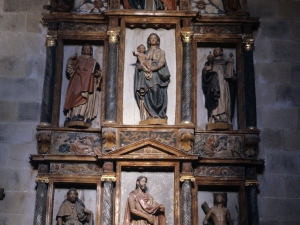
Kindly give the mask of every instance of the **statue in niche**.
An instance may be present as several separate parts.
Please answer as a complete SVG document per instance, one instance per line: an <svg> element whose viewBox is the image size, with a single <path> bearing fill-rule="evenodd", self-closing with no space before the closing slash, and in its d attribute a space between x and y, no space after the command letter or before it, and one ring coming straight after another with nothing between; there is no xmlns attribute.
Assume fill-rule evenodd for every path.
<svg viewBox="0 0 300 225"><path fill-rule="evenodd" d="M97 116L99 101L99 92L102 76L100 66L98 62L93 58L93 47L89 44L85 44L82 48L81 56L77 57L76 53L69 58L67 62L67 74L70 75L70 79L67 90L65 99L64 110L66 117L64 124L67 127L75 126L86 127L90 127L93 119Z"/></svg>
<svg viewBox="0 0 300 225"><path fill-rule="evenodd" d="M83 0L83 2L79 5L74 7L74 10L73 8L72 12L83 13L98 13L98 14L102 13L102 12L107 10L107 4L105 1L106 4L104 4L102 0Z"/></svg>
<svg viewBox="0 0 300 225"><path fill-rule="evenodd" d="M211 208L210 209L205 201L202 205L202 207L206 215L203 221L203 224L205 225L210 225L212 220L213 225L233 225L231 218L230 213L228 209L224 207L227 201L227 193L214 193L214 206Z"/></svg>
<svg viewBox="0 0 300 225"><path fill-rule="evenodd" d="M141 65L140 59L141 57L137 60L135 72L134 77L134 91L136 100L138 105L140 109L140 114L141 120L140 124L167 124L167 118L166 114L168 97L167 96L167 88L170 81L170 73L166 61L165 56L165 52L159 48L160 44L160 37L155 33L151 33L147 39L147 46L146 55L150 64L146 66ZM156 118L157 123L153 122Z"/></svg>
<svg viewBox="0 0 300 225"><path fill-rule="evenodd" d="M157 203L153 198L153 197L146 193L147 188L146 183L147 185L147 177L143 176L137 177L136 185L136 189L130 192L127 201L125 210L124 221L124 225L151 225L149 224L158 225L166 225L165 212L165 207L161 204Z"/></svg>
<svg viewBox="0 0 300 225"><path fill-rule="evenodd" d="M75 0L50 0L50 5L44 5L43 8L50 11L59 12L68 12L73 8Z"/></svg>
<svg viewBox="0 0 300 225"><path fill-rule="evenodd" d="M154 0L155 4L155 9L158 10L176 10L177 8L176 1L174 0ZM124 0L124 9L145 9L145 0Z"/></svg>
<svg viewBox="0 0 300 225"><path fill-rule="evenodd" d="M213 50L213 55L210 53L207 58L207 61L202 71L202 84L203 92L205 96L205 106L207 110L208 114L208 124L217 123L224 123L231 124L232 113L232 106L231 97L231 93L229 83L235 81L235 76L233 54L231 53L229 58L225 61L223 58L223 48L218 47Z"/></svg>
<svg viewBox="0 0 300 225"><path fill-rule="evenodd" d="M92 225L92 213L90 210L86 209L84 203L79 199L78 198L78 192L73 188L71 188L67 193L67 199L64 200L60 207L56 217L57 223L57 225Z"/></svg>

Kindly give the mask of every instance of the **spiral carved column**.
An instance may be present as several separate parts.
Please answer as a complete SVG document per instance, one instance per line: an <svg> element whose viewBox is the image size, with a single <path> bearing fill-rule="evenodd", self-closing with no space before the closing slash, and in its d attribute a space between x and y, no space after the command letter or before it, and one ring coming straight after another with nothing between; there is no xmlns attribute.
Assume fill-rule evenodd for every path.
<svg viewBox="0 0 300 225"><path fill-rule="evenodd" d="M101 181L104 181L103 186L103 195L102 206L101 221L101 225L113 225L113 182L117 181L115 180L117 179L113 176L107 176L103 175L101 178Z"/></svg>
<svg viewBox="0 0 300 225"><path fill-rule="evenodd" d="M193 32L191 31L182 31L181 33L183 45L182 72L182 90L181 97L182 95L181 108L181 122L184 123L191 123L193 115L193 72L192 68L193 64L192 45L191 41L192 41Z"/></svg>
<svg viewBox="0 0 300 225"><path fill-rule="evenodd" d="M105 106L105 121L108 122L116 122L117 114L117 85L118 63L118 42L119 30L111 30L107 32L107 33L109 37L108 58L108 64L106 81Z"/></svg>
<svg viewBox="0 0 300 225"><path fill-rule="evenodd" d="M258 181L254 180L252 181L246 181L247 203L248 201L248 224L251 225L259 225L259 215L258 211L257 192L257 186L259 185Z"/></svg>
<svg viewBox="0 0 300 225"><path fill-rule="evenodd" d="M255 79L254 70L253 59L254 39L246 39L243 43L244 52L243 50L244 59L244 74L245 98L246 120L246 127L249 128L256 128L257 124L256 105L255 84Z"/></svg>
<svg viewBox="0 0 300 225"><path fill-rule="evenodd" d="M47 183L49 182L48 178L37 178L36 180L37 184L36 199L35 203L34 220L33 225L44 225L46 221L46 215L47 197Z"/></svg>
<svg viewBox="0 0 300 225"><path fill-rule="evenodd" d="M180 177L180 181L183 182L182 187L182 203L181 208L182 216L181 220L182 220L181 224L184 225L191 225L192 223L192 181L196 180L195 179L194 177L190 176Z"/></svg>
<svg viewBox="0 0 300 225"><path fill-rule="evenodd" d="M39 126L41 127L45 127L50 126L50 125L52 121L53 99L54 93L53 94L54 86L55 67L56 55L56 37L51 36L47 36L46 43L47 47L46 54L46 61L45 72L43 88L43 94L41 106L41 111L40 122Z"/></svg>

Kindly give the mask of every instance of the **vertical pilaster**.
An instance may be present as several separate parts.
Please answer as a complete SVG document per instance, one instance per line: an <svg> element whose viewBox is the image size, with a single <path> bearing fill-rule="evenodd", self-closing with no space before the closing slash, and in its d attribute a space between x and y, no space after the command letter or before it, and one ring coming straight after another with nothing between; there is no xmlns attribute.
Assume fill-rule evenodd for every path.
<svg viewBox="0 0 300 225"><path fill-rule="evenodd" d="M105 106L105 122L116 122L117 116L117 98L118 94L117 89L117 85L118 63L118 42L119 30L110 30L106 33L109 37L108 58L108 64L106 81Z"/></svg>
<svg viewBox="0 0 300 225"><path fill-rule="evenodd" d="M184 225L191 225L192 223L192 181L194 181L195 180L193 176L184 176L180 178L180 181L183 182L182 187L182 197L181 212L182 212L181 216L182 216L181 220L181 224Z"/></svg>
<svg viewBox="0 0 300 225"><path fill-rule="evenodd" d="M113 176L108 176L104 175L101 177L101 181L103 181L103 195L102 206L101 221L101 225L112 225L113 223L113 182L117 181L115 180L117 179Z"/></svg>
<svg viewBox="0 0 300 225"><path fill-rule="evenodd" d="M250 180L246 181L247 202L248 204L248 224L251 225L259 225L259 214L258 210L257 193L257 186L259 185L258 181L254 180Z"/></svg>
<svg viewBox="0 0 300 225"><path fill-rule="evenodd" d="M47 45L46 54L46 62L44 79L43 90L43 94L41 106L41 111L40 122L39 126L41 127L45 127L50 126L50 125L52 121L53 99L54 81L55 72L56 50L56 37L51 36L47 36L46 41L46 47Z"/></svg>
<svg viewBox="0 0 300 225"><path fill-rule="evenodd" d="M36 199L35 203L34 220L33 225L45 225L46 219L46 214L47 196L47 183L49 182L48 178L37 178L36 180L37 184Z"/></svg>
<svg viewBox="0 0 300 225"><path fill-rule="evenodd" d="M246 120L246 127L248 128L252 128L252 129L257 127L256 103L255 86L255 77L254 73L253 56L254 43L254 39L245 39L243 43L244 68L244 82L245 98Z"/></svg>
<svg viewBox="0 0 300 225"><path fill-rule="evenodd" d="M181 104L181 123L190 123L192 122L193 112L193 71L192 66L193 62L192 45L191 41L192 41L193 32L191 31L181 31L183 49L182 68L182 89L181 97L182 95Z"/></svg>

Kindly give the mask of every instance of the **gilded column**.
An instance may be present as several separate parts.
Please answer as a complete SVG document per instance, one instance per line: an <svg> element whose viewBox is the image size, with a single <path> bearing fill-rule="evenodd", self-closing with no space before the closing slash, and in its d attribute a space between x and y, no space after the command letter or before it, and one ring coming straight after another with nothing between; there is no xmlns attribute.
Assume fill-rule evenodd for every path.
<svg viewBox="0 0 300 225"><path fill-rule="evenodd" d="M101 181L104 181L103 186L103 193L102 206L101 221L101 225L112 225L113 223L113 182L117 181L116 180L116 178L114 176L104 175L101 177Z"/></svg>
<svg viewBox="0 0 300 225"><path fill-rule="evenodd" d="M109 37L108 58L108 64L106 81L105 106L105 121L108 122L116 122L117 114L117 96L118 94L117 89L117 85L118 63L118 39L120 30L110 30L106 33Z"/></svg>
<svg viewBox="0 0 300 225"><path fill-rule="evenodd" d="M192 51L192 45L191 41L192 41L193 32L191 31L181 31L183 49L182 70L182 90L181 97L182 95L181 104L181 123L187 123L187 124L192 122L193 112L193 75L192 62L193 58Z"/></svg>
<svg viewBox="0 0 300 225"><path fill-rule="evenodd" d="M257 125L256 106L255 84L254 68L253 61L254 39L245 39L243 43L244 67L244 82L245 98L246 120L246 127L249 128L256 129Z"/></svg>
<svg viewBox="0 0 300 225"><path fill-rule="evenodd" d="M47 45L46 54L46 62L44 80L43 89L43 93L41 107L41 111L40 122L39 126L41 127L45 127L50 126L52 121L53 100L54 92L53 94L54 86L55 69L56 53L56 37L51 36L47 36L46 41L46 47Z"/></svg>
<svg viewBox="0 0 300 225"><path fill-rule="evenodd" d="M259 216L257 198L257 186L259 185L258 181L254 180L247 180L245 184L246 186L247 195L248 211L248 224L251 225L259 225Z"/></svg>
<svg viewBox="0 0 300 225"><path fill-rule="evenodd" d="M48 177L44 178L36 178L37 185L36 198L35 204L34 219L33 225L44 225L46 221L46 214L47 196L47 184L49 181Z"/></svg>
<svg viewBox="0 0 300 225"><path fill-rule="evenodd" d="M196 179L192 176L184 176L180 178L180 181L183 182L182 187L182 199L181 210L182 214L181 223L183 225L191 225L192 223L192 181L194 181Z"/></svg>

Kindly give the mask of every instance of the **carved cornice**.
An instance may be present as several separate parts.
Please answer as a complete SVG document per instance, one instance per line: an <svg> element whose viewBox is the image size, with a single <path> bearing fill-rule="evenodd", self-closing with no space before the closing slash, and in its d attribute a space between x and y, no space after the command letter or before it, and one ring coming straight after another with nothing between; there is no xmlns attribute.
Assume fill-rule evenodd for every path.
<svg viewBox="0 0 300 225"><path fill-rule="evenodd" d="M57 37L52 36L48 35L47 34L46 41L46 45L47 47L51 47L56 46L56 43Z"/></svg>
<svg viewBox="0 0 300 225"><path fill-rule="evenodd" d="M181 35L182 41L188 43L192 41L193 33L193 31L181 31Z"/></svg>
<svg viewBox="0 0 300 225"><path fill-rule="evenodd" d="M116 177L112 175L102 175L101 177L101 181L109 181L116 182Z"/></svg>
<svg viewBox="0 0 300 225"><path fill-rule="evenodd" d="M251 186L256 185L254 186L259 186L259 182L256 180L246 180L245 185L246 186Z"/></svg>
<svg viewBox="0 0 300 225"><path fill-rule="evenodd" d="M36 182L39 183L37 182L49 183L49 177L48 176L46 177L39 177L35 178L35 182Z"/></svg>
<svg viewBox="0 0 300 225"><path fill-rule="evenodd" d="M195 177L193 176L181 176L180 178L180 182L184 182L186 180L191 180L191 182L195 182Z"/></svg>
<svg viewBox="0 0 300 225"><path fill-rule="evenodd" d="M243 42L243 46L244 50L249 51L253 51L254 47L254 39L245 39Z"/></svg>
<svg viewBox="0 0 300 225"><path fill-rule="evenodd" d="M107 35L109 36L109 43L118 43L118 39L120 31L119 29L113 29L115 30L111 30L107 31Z"/></svg>

